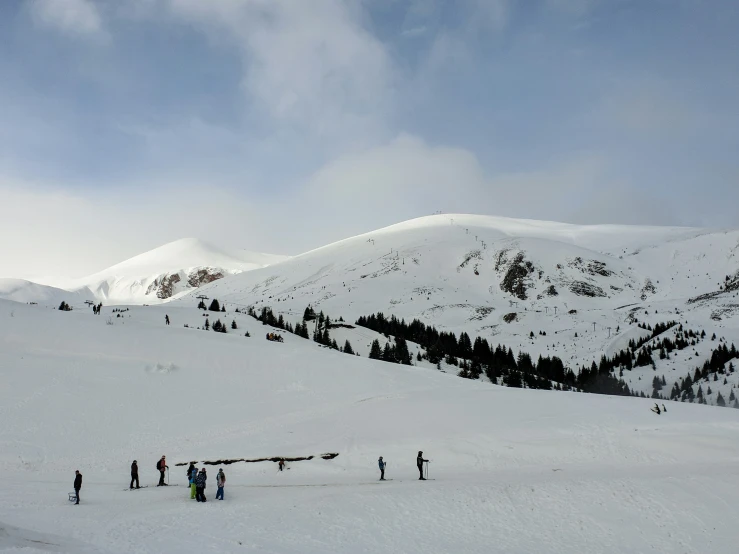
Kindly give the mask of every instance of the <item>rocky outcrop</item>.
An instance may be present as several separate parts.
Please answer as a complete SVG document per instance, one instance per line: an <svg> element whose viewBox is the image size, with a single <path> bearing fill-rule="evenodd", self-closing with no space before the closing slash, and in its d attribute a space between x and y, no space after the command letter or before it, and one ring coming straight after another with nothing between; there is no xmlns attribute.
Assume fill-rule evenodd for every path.
<svg viewBox="0 0 739 554"><path fill-rule="evenodd" d="M580 296L595 297L605 297L608 295L599 287L583 281L572 281L569 285L570 291L575 294Z"/></svg>
<svg viewBox="0 0 739 554"><path fill-rule="evenodd" d="M223 278L225 274L224 270L217 268L199 268L192 270L188 273L184 272L163 274L153 280L147 289L146 295L155 294L158 299L166 299L170 298L176 294L190 288L197 288L204 285Z"/></svg>
<svg viewBox="0 0 739 554"><path fill-rule="evenodd" d="M214 281L223 278L224 274L222 270L214 268L202 268L191 272L188 276L188 285L191 287L196 288Z"/></svg>
<svg viewBox="0 0 739 554"><path fill-rule="evenodd" d="M509 293L522 300L526 300L528 296L527 291L533 285L530 276L534 271L534 267L532 263L524 258L524 252L518 252L511 262L508 263L508 267L500 286L502 290ZM496 269L500 268L505 263L499 255L496 265Z"/></svg>

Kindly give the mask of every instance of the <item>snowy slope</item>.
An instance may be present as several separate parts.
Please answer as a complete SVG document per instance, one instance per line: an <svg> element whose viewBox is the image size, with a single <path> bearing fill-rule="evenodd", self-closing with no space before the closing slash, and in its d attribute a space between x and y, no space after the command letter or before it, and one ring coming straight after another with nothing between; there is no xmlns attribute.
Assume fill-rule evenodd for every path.
<svg viewBox="0 0 739 554"><path fill-rule="evenodd" d="M26 303L32 302L52 306L57 306L63 301L77 305L82 305L84 301L93 297L92 292L86 287L79 288L73 292L58 288L42 285L25 280L19 279L0 279L0 298L17 302Z"/></svg>
<svg viewBox="0 0 739 554"><path fill-rule="evenodd" d="M182 239L157 248L115 265L95 274L80 279L51 282L56 288L69 291L108 304L136 304L161 302L223 277L258 268L286 259L282 256L243 251L226 251L197 239ZM39 291L33 287L27 287L24 297L38 301L34 294ZM5 294L0 291L0 298L15 299Z"/></svg>
<svg viewBox="0 0 739 554"><path fill-rule="evenodd" d="M652 414L649 400L503 388L458 378L428 369L399 366L341 354L287 333L283 344L264 341L265 328L250 317L228 311L217 316L239 327L224 334L196 330L191 324L204 316L193 307L160 306L134 307L119 314L106 306L99 318L86 311L64 312L0 301L0 470L4 477L5 502L0 503L0 549L15 552L191 553L205 551L299 553L382 552L632 553L637 552L733 553L736 549L739 485L735 467L739 454L739 411L671 403L667 415ZM207 505L194 503L183 486L126 491L131 460L139 461L142 486L156 483L155 460L166 453L173 485L186 482L179 462L242 458L317 456L337 452L336 459L291 462L281 475L273 462L223 465L228 477L225 502L214 502L216 466L208 466ZM74 507L67 500L76 468L83 472L82 504ZM420 448L430 460L430 481L420 483L413 463ZM388 482L379 484L376 460L382 454L388 462ZM165 312L173 325L164 326Z"/></svg>
<svg viewBox="0 0 739 554"><path fill-rule="evenodd" d="M200 292L235 306L268 306L295 324L308 304L332 317L352 323L360 316L380 311L409 321L415 317L444 331L463 332L528 352L535 356L556 354L572 367L590 363L609 351L638 320L653 324L676 316L676 310L697 326L714 328L739 345L736 290L723 290L727 277L739 274L739 231L714 231L699 229L624 226L582 226L481 216L441 215L417 219L339 242L264 268L207 285ZM193 299L186 297L178 302L193 306ZM708 299L692 302L694 298L708 294Z"/></svg>

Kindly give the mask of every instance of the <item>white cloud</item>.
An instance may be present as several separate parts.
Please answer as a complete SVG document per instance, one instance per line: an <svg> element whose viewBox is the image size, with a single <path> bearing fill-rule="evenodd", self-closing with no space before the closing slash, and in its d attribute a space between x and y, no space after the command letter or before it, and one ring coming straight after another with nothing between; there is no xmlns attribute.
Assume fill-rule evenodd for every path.
<svg viewBox="0 0 739 554"><path fill-rule="evenodd" d="M574 195L594 181L601 170L599 161L589 158L538 172L488 176L474 155L463 149L429 145L417 137L402 135L384 145L340 157L313 174L307 181L288 185L277 201L271 196L224 187L219 176L148 181L145 186L105 187L106 192L77 194L9 179L0 179L0 191L6 215L0 219L0 236L13 237L0 245L0 277L29 277L55 274L72 278L97 271L131 256L178 238L194 236L220 244L260 251L294 254L386 225L437 211L483 213L556 219L562 217Z"/></svg>
<svg viewBox="0 0 739 554"><path fill-rule="evenodd" d="M66 34L74 36L102 36L104 31L100 14L97 5L90 0L32 0L31 5L31 13L36 24L46 27L55 29Z"/></svg>
<svg viewBox="0 0 739 554"><path fill-rule="evenodd" d="M348 135L374 137L381 133L393 77L392 64L383 44L364 28L361 2L337 0L313 0L309 2L295 2L291 0L209 0L168 0L171 10L194 25L222 37L225 31L238 45L244 56L244 70L243 87L250 97L277 122L297 127L320 137L347 139Z"/></svg>

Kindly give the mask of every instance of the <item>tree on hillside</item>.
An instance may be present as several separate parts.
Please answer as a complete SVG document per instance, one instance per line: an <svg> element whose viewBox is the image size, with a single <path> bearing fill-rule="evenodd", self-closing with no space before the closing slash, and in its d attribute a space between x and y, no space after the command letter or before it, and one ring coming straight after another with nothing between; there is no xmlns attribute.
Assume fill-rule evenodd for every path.
<svg viewBox="0 0 739 554"><path fill-rule="evenodd" d="M382 353L382 360L388 362L394 362L395 360L394 353L392 348L388 342L386 342L385 346Z"/></svg>
<svg viewBox="0 0 739 554"><path fill-rule="evenodd" d="M311 306L307 306L304 312L303 319L303 321L309 321L314 320L316 316L315 312Z"/></svg>
<svg viewBox="0 0 739 554"><path fill-rule="evenodd" d="M213 299L210 305L209 310L218 312L221 310L220 305L217 299Z"/></svg>
<svg viewBox="0 0 739 554"><path fill-rule="evenodd" d="M235 330L236 329L238 329L238 327L235 321L235 320L236 319L232 320L231 328Z"/></svg>
<svg viewBox="0 0 739 554"><path fill-rule="evenodd" d="M209 330L210 328L210 324L208 319L207 317L204 326L205 330Z"/></svg>
<svg viewBox="0 0 739 554"><path fill-rule="evenodd" d="M344 353L353 355L354 351L348 339L347 339L343 348Z"/></svg>
<svg viewBox="0 0 739 554"><path fill-rule="evenodd" d="M378 360L382 358L382 350L378 339L375 339L372 344L370 349L369 358Z"/></svg>
<svg viewBox="0 0 739 554"><path fill-rule="evenodd" d="M412 365L412 357L408 349L405 339L399 337L396 338L395 351L395 360L399 363L405 365Z"/></svg>
<svg viewBox="0 0 739 554"><path fill-rule="evenodd" d="M716 403L717 406L724 407L726 406L726 403L720 391L717 396Z"/></svg>

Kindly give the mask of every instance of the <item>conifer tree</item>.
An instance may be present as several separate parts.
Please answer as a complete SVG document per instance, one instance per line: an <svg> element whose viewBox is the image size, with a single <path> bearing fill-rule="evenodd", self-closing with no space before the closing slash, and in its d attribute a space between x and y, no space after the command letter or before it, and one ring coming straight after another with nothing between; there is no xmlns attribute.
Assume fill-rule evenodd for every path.
<svg viewBox="0 0 739 554"><path fill-rule="evenodd" d="M369 359L378 359L378 360L382 358L382 350L378 339L375 339L372 343L369 355Z"/></svg>
<svg viewBox="0 0 739 554"><path fill-rule="evenodd" d="M238 329L238 327L235 321L235 320L236 319L232 320L231 328L235 330L236 329Z"/></svg>
<svg viewBox="0 0 739 554"><path fill-rule="evenodd" d="M347 339L343 348L344 353L353 355L354 353L352 346L348 339Z"/></svg>
<svg viewBox="0 0 739 554"><path fill-rule="evenodd" d="M210 328L210 326L208 318L207 317L204 326L205 330L209 330Z"/></svg>
<svg viewBox="0 0 739 554"><path fill-rule="evenodd" d="M395 360L393 349L387 341L386 343L382 353L382 360L388 362L394 362Z"/></svg>
<svg viewBox="0 0 739 554"><path fill-rule="evenodd" d="M220 305L217 299L213 299L210 305L209 310L210 311L220 312L221 310Z"/></svg>
<svg viewBox="0 0 739 554"><path fill-rule="evenodd" d="M721 393L722 392L719 392L716 399L716 405L721 407L725 407L726 405L726 403Z"/></svg>

